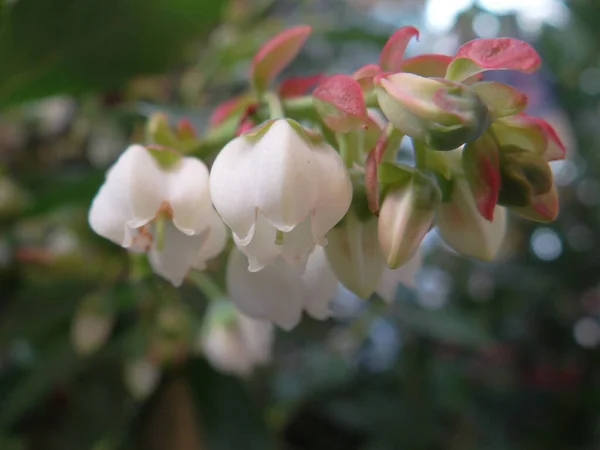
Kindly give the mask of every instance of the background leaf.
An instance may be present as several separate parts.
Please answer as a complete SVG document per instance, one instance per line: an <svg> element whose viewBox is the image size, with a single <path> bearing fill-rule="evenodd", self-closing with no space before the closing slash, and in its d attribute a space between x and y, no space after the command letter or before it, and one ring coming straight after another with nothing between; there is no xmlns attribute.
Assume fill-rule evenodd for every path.
<svg viewBox="0 0 600 450"><path fill-rule="evenodd" d="M199 1L195 0L88 0L56 0L50 1L20 0L13 5L0 33L0 53L2 60L0 67L0 107L22 101L59 93L76 93L117 86L133 75L157 73L180 60L186 44L206 30L219 16L224 0Z"/></svg>

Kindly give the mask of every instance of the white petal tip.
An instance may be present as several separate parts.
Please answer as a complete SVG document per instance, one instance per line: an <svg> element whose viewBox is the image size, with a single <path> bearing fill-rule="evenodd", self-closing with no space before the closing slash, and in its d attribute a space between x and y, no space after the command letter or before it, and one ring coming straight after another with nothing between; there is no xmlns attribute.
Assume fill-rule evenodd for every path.
<svg viewBox="0 0 600 450"><path fill-rule="evenodd" d="M249 272L254 273L258 272L263 269L264 269L265 265L255 260L249 260L248 269Z"/></svg>
<svg viewBox="0 0 600 450"><path fill-rule="evenodd" d="M173 222L176 228L184 234L188 236L192 236L200 233L193 229L181 227L174 221Z"/></svg>
<svg viewBox="0 0 600 450"><path fill-rule="evenodd" d="M289 322L285 321L285 322L275 320L274 323L280 328L287 332L291 331L292 330L300 323L300 319L297 320L293 322Z"/></svg>
<svg viewBox="0 0 600 450"><path fill-rule="evenodd" d="M232 233L235 241L238 246L243 247L247 246L250 242L254 236L256 224L254 222L250 228L246 234L246 235L242 237L232 230Z"/></svg>
<svg viewBox="0 0 600 450"><path fill-rule="evenodd" d="M154 217L145 217L147 218L142 218L130 220L125 223L131 228L136 229L146 225L154 219Z"/></svg>
<svg viewBox="0 0 600 450"><path fill-rule="evenodd" d="M328 243L328 242L327 238L323 237L317 237L319 238L315 238L315 244L323 247L327 245Z"/></svg>

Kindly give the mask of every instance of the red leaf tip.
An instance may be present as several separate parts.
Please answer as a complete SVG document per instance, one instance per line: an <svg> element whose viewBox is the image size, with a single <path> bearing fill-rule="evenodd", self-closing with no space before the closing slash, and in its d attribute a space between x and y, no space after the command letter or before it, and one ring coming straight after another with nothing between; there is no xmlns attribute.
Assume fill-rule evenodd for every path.
<svg viewBox="0 0 600 450"><path fill-rule="evenodd" d="M313 92L313 97L332 106L337 110L337 114L331 114L331 112L322 112L323 120L332 130L340 132L346 132L359 126L363 123L367 121L367 112L362 90L360 84L353 77L343 74L338 74L326 78L320 82Z"/></svg>
<svg viewBox="0 0 600 450"><path fill-rule="evenodd" d="M390 37L383 48L380 55L379 64L383 70L394 72L401 72L401 63L405 53L406 48L410 40L414 37L418 40L420 35L418 29L412 26L405 26L395 31Z"/></svg>
<svg viewBox="0 0 600 450"><path fill-rule="evenodd" d="M288 77L280 82L279 91L280 96L285 98L303 95L313 86L317 84L325 78L325 75L320 73L315 75L308 76Z"/></svg>
<svg viewBox="0 0 600 450"><path fill-rule="evenodd" d="M523 41L511 38L493 38L491 39L476 39L466 43L458 49L455 58L466 58L471 60L484 69L507 69L518 70L527 73L532 73L536 71L541 64L541 58L535 49L529 44Z"/></svg>
<svg viewBox="0 0 600 450"><path fill-rule="evenodd" d="M263 44L253 58L250 71L250 75L257 87L262 88L288 65L294 58L312 31L311 27L307 25L300 25L282 31Z"/></svg>

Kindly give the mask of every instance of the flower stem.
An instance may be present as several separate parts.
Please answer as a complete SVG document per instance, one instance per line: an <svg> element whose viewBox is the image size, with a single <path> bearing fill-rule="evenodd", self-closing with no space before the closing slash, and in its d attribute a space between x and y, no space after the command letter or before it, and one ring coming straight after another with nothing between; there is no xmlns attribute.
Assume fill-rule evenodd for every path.
<svg viewBox="0 0 600 450"><path fill-rule="evenodd" d="M283 105L278 95L272 91L264 92L263 98L267 105L269 110L269 114L271 119L279 119L285 117Z"/></svg>
<svg viewBox="0 0 600 450"><path fill-rule="evenodd" d="M413 144L415 156L415 164L417 169L423 171L427 169L427 149L423 142L413 140Z"/></svg>
<svg viewBox="0 0 600 450"><path fill-rule="evenodd" d="M354 144L353 137L352 133L339 133L335 136L337 136L340 154L347 168L352 168L356 159L356 149Z"/></svg>
<svg viewBox="0 0 600 450"><path fill-rule="evenodd" d="M229 120L224 122L224 123L208 132L202 139L198 145L189 152L201 158L208 156L224 147L227 143L235 137L235 132L237 125L237 121L233 121Z"/></svg>
<svg viewBox="0 0 600 450"><path fill-rule="evenodd" d="M377 107L379 106L376 94L375 94L374 90L369 93L365 95L364 96L365 103L366 107Z"/></svg>
<svg viewBox="0 0 600 450"><path fill-rule="evenodd" d="M161 252L164 247L165 224L166 218L160 214L155 221L155 229L156 247L157 251Z"/></svg>
<svg viewBox="0 0 600 450"><path fill-rule="evenodd" d="M203 292L207 299L212 300L216 300L221 299L226 297L226 294L224 292L213 279L213 278L203 272L195 271L191 271L188 275L189 279Z"/></svg>
<svg viewBox="0 0 600 450"><path fill-rule="evenodd" d="M276 235L275 244L278 245L283 245L284 243L284 232L278 230L276 231Z"/></svg>

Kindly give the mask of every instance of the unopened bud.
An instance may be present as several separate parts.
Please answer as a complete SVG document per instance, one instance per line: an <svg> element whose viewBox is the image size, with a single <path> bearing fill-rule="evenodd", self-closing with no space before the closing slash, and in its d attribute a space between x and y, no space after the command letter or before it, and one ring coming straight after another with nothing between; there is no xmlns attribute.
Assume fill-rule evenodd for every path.
<svg viewBox="0 0 600 450"><path fill-rule="evenodd" d="M328 245L324 247L329 263L340 282L351 291L362 298L368 298L376 289L385 267L383 258L378 243L378 222L376 217L372 215L364 220L360 219L352 209L340 224L327 234Z"/></svg>
<svg viewBox="0 0 600 450"><path fill-rule="evenodd" d="M417 75L406 73L400 73L378 78L376 91L380 107L390 122L406 135L425 141L430 148L437 150L452 150L480 136L490 123L490 115L486 105L468 86L442 79L421 77Z"/></svg>
<svg viewBox="0 0 600 450"><path fill-rule="evenodd" d="M553 178L551 170L548 164L541 155L520 148L515 146L505 146L500 149L500 161L501 187L499 194L498 202L503 205L512 206L523 207L529 204L534 196L545 194L551 190L553 185Z"/></svg>
<svg viewBox="0 0 600 450"><path fill-rule="evenodd" d="M77 353L83 356L91 354L101 348L108 339L112 329L114 321L114 317L102 304L102 298L97 296L92 296L85 299L76 312L71 325L71 337L72 343Z"/></svg>
<svg viewBox="0 0 600 450"><path fill-rule="evenodd" d="M441 200L441 191L435 182L421 173L417 172L407 181L390 187L383 201L379 217L378 235L380 247L388 266L393 269L397 268L408 261L415 253L424 237L428 232L433 220L436 208Z"/></svg>

